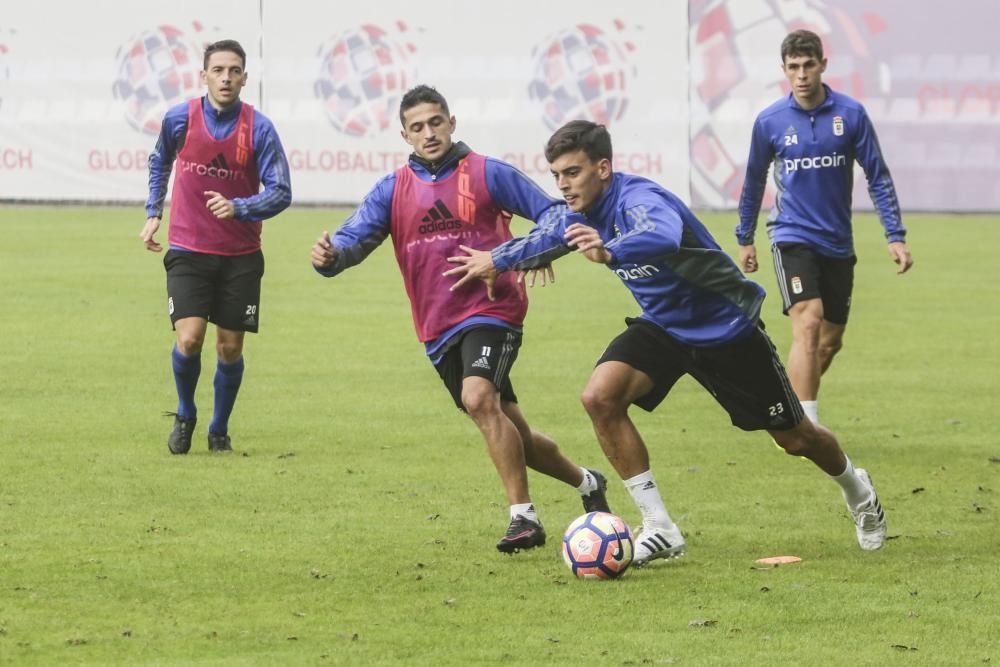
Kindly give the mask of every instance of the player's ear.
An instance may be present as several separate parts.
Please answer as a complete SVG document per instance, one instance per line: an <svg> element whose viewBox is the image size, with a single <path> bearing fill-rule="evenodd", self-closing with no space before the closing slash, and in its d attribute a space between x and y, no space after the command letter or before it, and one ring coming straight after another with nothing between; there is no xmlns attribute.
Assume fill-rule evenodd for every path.
<svg viewBox="0 0 1000 667"><path fill-rule="evenodd" d="M824 73L826 70L828 61L825 57L821 59L820 63L820 67L819 69L820 73Z"/></svg>
<svg viewBox="0 0 1000 667"><path fill-rule="evenodd" d="M598 174L601 180L606 180L610 179L612 171L612 166L611 161L606 158L602 158L597 164Z"/></svg>

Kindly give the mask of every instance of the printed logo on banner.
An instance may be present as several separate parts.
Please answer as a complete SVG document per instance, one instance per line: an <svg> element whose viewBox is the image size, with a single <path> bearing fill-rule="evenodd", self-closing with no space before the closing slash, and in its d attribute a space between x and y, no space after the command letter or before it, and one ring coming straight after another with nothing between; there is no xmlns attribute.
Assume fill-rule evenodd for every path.
<svg viewBox="0 0 1000 667"><path fill-rule="evenodd" d="M632 42L592 24L580 24L549 36L533 48L532 55L534 63L532 79L529 85L529 96L539 106L543 120L550 130L555 130L569 120L584 119L608 126L623 116L629 104L628 88L637 70L631 59L635 47ZM619 33L625 30L625 24L619 20L614 20L614 31Z"/></svg>
<svg viewBox="0 0 1000 667"><path fill-rule="evenodd" d="M158 135L163 117L170 107L191 98L200 96L202 88L200 75L204 48L200 41L190 38L183 30L171 25L162 25L129 38L116 52L117 76L112 85L113 96L124 103L126 119L133 128L146 134ZM193 32L202 32L201 23L193 22Z"/></svg>
<svg viewBox="0 0 1000 667"><path fill-rule="evenodd" d="M328 119L337 131L350 136L361 137L377 135L391 126L398 113L399 104L403 94L416 83L416 71L413 55L417 48L405 40L406 24L397 20L392 30L370 24L362 25L335 36L319 47L320 71L314 85L315 95L321 100Z"/></svg>
<svg viewBox="0 0 1000 667"><path fill-rule="evenodd" d="M692 182L692 200L695 206L732 206L738 202L745 172L746 146L750 131L746 115L748 111L754 116L764 109L754 107L769 98L776 100L791 91L775 55L785 34L804 27L820 35L830 64L822 79L830 87L860 100L872 94L888 94L887 66L873 57L869 47L870 36L887 28L884 18L876 10L866 11L864 22L857 22L844 10L825 0L802 0L792 3L781 0L761 0L752 4L731 0L702 0L692 3L690 45L693 125L691 142ZM763 205L770 207L774 201L774 190L769 186Z"/></svg>

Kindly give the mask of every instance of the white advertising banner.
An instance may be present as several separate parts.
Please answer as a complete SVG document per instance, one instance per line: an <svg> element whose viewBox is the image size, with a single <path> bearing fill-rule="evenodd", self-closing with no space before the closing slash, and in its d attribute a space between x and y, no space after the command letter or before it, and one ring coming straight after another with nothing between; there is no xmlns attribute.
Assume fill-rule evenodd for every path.
<svg viewBox="0 0 1000 667"><path fill-rule="evenodd" d="M145 200L148 188L147 156L154 146L164 112L174 104L203 93L200 78L204 45L218 39L237 38L247 48L250 61L259 61L260 21L258 5L235 0L204 2L180 0L166 4L108 1L98 2L18 3L5 1L0 16L0 199ZM249 103L258 103L259 88L252 79L243 94Z"/></svg>
<svg viewBox="0 0 1000 667"><path fill-rule="evenodd" d="M554 192L542 149L550 134L566 121L584 117L610 126L618 168L657 179L686 199L688 194L686 35L687 2L580 3L569 13L564 5L516 0L503 3L469 2L438 3L432 12L413 2L387 1L349 4L286 0L280 4L265 3L265 107L281 135L290 162L296 201L359 201L381 176L404 164L410 148L400 137L399 102L404 91L420 82L436 87L447 99L457 122L456 137L474 150L507 160Z"/></svg>
<svg viewBox="0 0 1000 667"><path fill-rule="evenodd" d="M552 131L568 120L585 117L610 126L618 169L654 178L698 208L734 208L741 188L753 117L789 89L780 69L779 42L789 30L808 26L822 35L830 62L824 81L864 103L875 125L904 210L1000 210L1000 43L992 36L1000 14L997 0L957 0L956 8L927 19L906 0L666 0L580 1L571 8L555 2L456 0L437 3L432 10L399 0L350 3L291 0L180 0L164 5L113 0L55 1L45 4L0 0L0 200L141 201L147 192L147 159L167 107L203 93L199 75L204 44L224 38L238 39L247 49L249 80L243 97L273 119L290 160L295 203L353 203L359 201L379 177L404 163L410 149L399 136L398 105L403 92L419 82L435 86L447 97L458 122L456 137L477 151L510 161L552 191L542 147ZM864 177L857 173L855 207L869 207Z"/></svg>

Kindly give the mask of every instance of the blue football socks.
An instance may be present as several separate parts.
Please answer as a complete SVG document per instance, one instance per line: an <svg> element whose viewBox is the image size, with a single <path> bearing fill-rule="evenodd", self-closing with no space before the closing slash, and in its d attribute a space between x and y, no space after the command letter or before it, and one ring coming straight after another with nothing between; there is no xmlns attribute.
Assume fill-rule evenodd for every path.
<svg viewBox="0 0 1000 667"><path fill-rule="evenodd" d="M178 397L177 415L191 420L197 416L197 409L195 403L195 392L201 370L201 360L200 355L185 356L175 345L172 351L172 365Z"/></svg>
<svg viewBox="0 0 1000 667"><path fill-rule="evenodd" d="M228 420L233 410L244 372L244 359L242 358L231 364L224 363L220 358L218 362L214 382L215 397L213 418L209 427L209 432L220 435L226 435L228 431Z"/></svg>

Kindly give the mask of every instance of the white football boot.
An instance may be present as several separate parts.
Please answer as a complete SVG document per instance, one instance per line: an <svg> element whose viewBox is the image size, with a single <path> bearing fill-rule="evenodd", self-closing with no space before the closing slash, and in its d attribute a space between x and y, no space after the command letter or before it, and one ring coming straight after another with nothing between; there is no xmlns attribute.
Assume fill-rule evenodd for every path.
<svg viewBox="0 0 1000 667"><path fill-rule="evenodd" d="M865 469L859 468L855 471L871 490L871 495L866 502L855 508L848 507L856 525L856 533L858 542L862 550L879 550L884 544L886 539L887 527L884 513L869 474Z"/></svg>
<svg viewBox="0 0 1000 667"><path fill-rule="evenodd" d="M643 525L635 536L634 541L635 548L632 564L637 567L641 567L653 560L660 559L670 559L678 557L686 552L686 546L684 538L678 526L674 524L670 529L661 526L649 527Z"/></svg>

